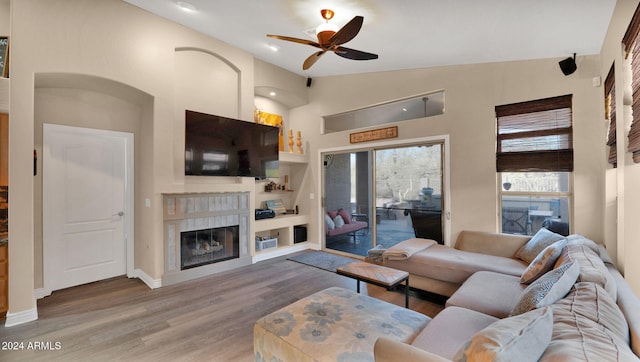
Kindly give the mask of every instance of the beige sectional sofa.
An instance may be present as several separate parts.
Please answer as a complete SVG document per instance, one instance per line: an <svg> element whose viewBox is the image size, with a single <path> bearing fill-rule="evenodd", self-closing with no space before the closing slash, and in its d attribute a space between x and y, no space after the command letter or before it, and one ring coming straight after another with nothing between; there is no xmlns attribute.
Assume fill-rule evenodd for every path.
<svg viewBox="0 0 640 362"><path fill-rule="evenodd" d="M596 361L640 361L640 302L612 263L603 247L579 235L571 235L529 250L529 254L537 253L522 260L522 250L537 241L522 237L518 246L513 237L500 234L465 232L459 238L455 249L445 250L424 240L424 250L417 247L419 241L409 240L407 245L400 244L386 255L394 259L405 258L406 268L402 266L403 260L386 260L384 264L410 271L410 280L422 278L437 281L426 285L447 285L451 293L444 310L431 320L411 343L402 343L382 338L375 343L375 361L419 360L424 361L459 360L465 361L486 360ZM482 256L470 266L466 263L463 270L470 272L469 277L463 280L459 271L448 273L442 270L443 260L455 260L449 267L470 257L469 252L484 244L493 239L493 248L482 248L482 251L498 250L504 260L481 265ZM519 276L495 271L519 260L524 264ZM433 256L428 253L432 247L437 247ZM417 267L421 262L423 269L440 269L436 270L421 270ZM425 264L426 259L435 263ZM439 261L436 255L444 255ZM524 278L530 284L522 284ZM529 296L534 302L527 303Z"/></svg>
<svg viewBox="0 0 640 362"><path fill-rule="evenodd" d="M410 239L384 252L385 265L411 272L410 285L449 296L444 310L432 319L394 305L338 288L333 288L317 293L269 315L256 322L253 341L257 360L290 360L331 361L339 360L388 361L640 361L640 301L610 260L603 246L579 235L565 237L543 230L532 238L479 232L461 232L454 249L423 239Z"/></svg>
<svg viewBox="0 0 640 362"><path fill-rule="evenodd" d="M462 231L458 237L454 248L438 244L434 241L422 239L409 239L388 250L384 255L383 265L409 272L411 287L445 296L451 296L465 280L478 271L492 271L515 276L520 276L527 266L526 262L515 257L516 252L532 237L527 236L471 231ZM391 257L394 251L398 252L397 258Z"/></svg>

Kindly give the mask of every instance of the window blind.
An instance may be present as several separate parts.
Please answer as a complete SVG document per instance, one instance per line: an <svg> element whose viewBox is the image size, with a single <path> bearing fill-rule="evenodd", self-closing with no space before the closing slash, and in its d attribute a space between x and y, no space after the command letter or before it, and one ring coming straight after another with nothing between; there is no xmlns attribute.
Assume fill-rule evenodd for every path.
<svg viewBox="0 0 640 362"><path fill-rule="evenodd" d="M563 96L499 106L495 107L497 122L497 139L496 168L498 172L519 172L534 171L573 172L572 108L571 110L572 94Z"/></svg>
<svg viewBox="0 0 640 362"><path fill-rule="evenodd" d="M639 4L629 25L622 41L625 49L625 58L631 57L632 85L632 105L633 117L628 136L628 151L633 153L633 161L640 164L640 41L638 41L638 35L640 31L640 4Z"/></svg>
<svg viewBox="0 0 640 362"><path fill-rule="evenodd" d="M612 65L605 81L605 119L609 120L609 125L606 144L609 148L608 161L614 168L617 167L617 145L616 132L616 107L615 84L615 66Z"/></svg>

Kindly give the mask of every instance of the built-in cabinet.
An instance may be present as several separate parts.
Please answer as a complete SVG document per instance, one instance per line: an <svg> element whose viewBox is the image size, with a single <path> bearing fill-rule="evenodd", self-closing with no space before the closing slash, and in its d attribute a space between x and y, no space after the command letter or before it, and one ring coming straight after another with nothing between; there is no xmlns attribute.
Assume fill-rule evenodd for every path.
<svg viewBox="0 0 640 362"><path fill-rule="evenodd" d="M301 191L308 167L308 155L281 152L279 156L280 172L278 185L287 185L287 190L279 190L265 191L266 182L256 182L255 203L256 208L266 208L267 200L281 200L283 205L290 213L266 219L256 220L254 224L254 233L259 238L270 239L277 239L275 246L260 250L254 246L255 254L254 260L261 260L281 255L300 249L308 248L308 242L307 238L300 239L301 229L306 229L309 223L309 211L306 205L302 201L303 195Z"/></svg>

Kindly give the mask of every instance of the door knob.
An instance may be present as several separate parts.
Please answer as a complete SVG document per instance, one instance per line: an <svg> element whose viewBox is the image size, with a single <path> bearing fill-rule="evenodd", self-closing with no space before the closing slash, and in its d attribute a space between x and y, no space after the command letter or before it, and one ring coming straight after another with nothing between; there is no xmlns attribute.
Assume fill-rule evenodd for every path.
<svg viewBox="0 0 640 362"><path fill-rule="evenodd" d="M124 211L122 211L118 212L119 213L112 215L114 216L118 216L122 217L124 215Z"/></svg>

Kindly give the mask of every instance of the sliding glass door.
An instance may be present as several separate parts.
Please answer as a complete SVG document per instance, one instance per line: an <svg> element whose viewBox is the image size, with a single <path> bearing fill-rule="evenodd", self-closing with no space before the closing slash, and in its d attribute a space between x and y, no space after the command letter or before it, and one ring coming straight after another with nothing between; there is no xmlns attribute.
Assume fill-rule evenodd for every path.
<svg viewBox="0 0 640 362"><path fill-rule="evenodd" d="M442 156L442 143L426 145L412 146L376 150L375 165L376 244L386 248L394 245L403 240L416 237L432 239L442 243L443 239L442 218L443 203L442 194L443 177Z"/></svg>
<svg viewBox="0 0 640 362"><path fill-rule="evenodd" d="M324 154L324 197L326 248L358 255L366 255L367 251L373 247L371 228L372 216L371 212L372 208L372 150L363 150L365 151Z"/></svg>
<svg viewBox="0 0 640 362"><path fill-rule="evenodd" d="M368 250L378 246L387 248L409 238L420 237L443 241L442 215L443 205L443 143L435 143L387 148L374 148L349 152L323 154L323 163L325 227L325 248L363 256L367 255Z"/></svg>

